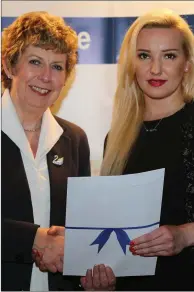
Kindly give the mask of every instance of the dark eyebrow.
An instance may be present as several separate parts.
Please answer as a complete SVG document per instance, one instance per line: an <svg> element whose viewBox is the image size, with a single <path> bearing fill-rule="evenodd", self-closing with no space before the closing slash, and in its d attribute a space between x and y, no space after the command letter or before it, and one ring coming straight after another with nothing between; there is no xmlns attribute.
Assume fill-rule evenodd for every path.
<svg viewBox="0 0 194 292"><path fill-rule="evenodd" d="M162 50L162 52L177 51L179 51L179 49L164 49L166 50ZM150 53L152 51L145 49L139 49L136 51L141 51Z"/></svg>
<svg viewBox="0 0 194 292"><path fill-rule="evenodd" d="M30 55L29 54L28 58L33 57L35 57L41 60L43 60L43 58L34 54ZM51 63L55 63L53 64L57 63L58 64L59 63L64 64L64 62L62 61L54 61Z"/></svg>
<svg viewBox="0 0 194 292"><path fill-rule="evenodd" d="M167 50L162 50L162 52L163 52L176 51L177 51L177 52L181 50L177 49L165 49Z"/></svg>
<svg viewBox="0 0 194 292"><path fill-rule="evenodd" d="M54 63L60 64L64 64L64 62L62 61L54 61L51 63L56 64Z"/></svg>

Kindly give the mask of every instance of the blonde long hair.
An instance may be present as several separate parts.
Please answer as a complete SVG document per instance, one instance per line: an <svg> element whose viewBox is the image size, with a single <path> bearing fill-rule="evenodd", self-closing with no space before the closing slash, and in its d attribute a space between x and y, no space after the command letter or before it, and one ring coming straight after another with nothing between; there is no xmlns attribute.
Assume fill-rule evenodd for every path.
<svg viewBox="0 0 194 292"><path fill-rule="evenodd" d="M118 64L118 82L114 100L111 128L108 137L104 159L101 168L101 175L117 175L122 174L123 171L132 148L136 140L143 122L144 108L145 108L143 94L137 84L135 77L135 71L136 45L138 34L144 28L153 28L158 27L163 28L177 28L182 33L183 39L183 47L186 58L190 61L190 68L189 73L185 75L182 82L183 94L186 103L194 99L194 36L186 21L178 15L170 10L169 9L159 10L152 11L138 18L131 26L127 32L122 43Z"/></svg>

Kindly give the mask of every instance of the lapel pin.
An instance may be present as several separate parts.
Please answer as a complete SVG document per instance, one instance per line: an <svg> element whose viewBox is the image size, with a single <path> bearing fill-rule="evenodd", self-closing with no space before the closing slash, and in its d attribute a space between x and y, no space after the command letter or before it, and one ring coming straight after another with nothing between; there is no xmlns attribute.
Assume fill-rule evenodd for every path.
<svg viewBox="0 0 194 292"><path fill-rule="evenodd" d="M58 155L54 155L54 158L52 162L54 164L60 166L62 165L64 161L64 157L60 157L60 159Z"/></svg>

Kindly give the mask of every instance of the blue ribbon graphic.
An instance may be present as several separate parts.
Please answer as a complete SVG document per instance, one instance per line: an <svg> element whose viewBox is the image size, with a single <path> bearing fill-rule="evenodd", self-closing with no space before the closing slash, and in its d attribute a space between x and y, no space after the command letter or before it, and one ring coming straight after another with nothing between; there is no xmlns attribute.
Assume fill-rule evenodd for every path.
<svg viewBox="0 0 194 292"><path fill-rule="evenodd" d="M129 245L130 241L130 239L128 235L124 230L135 229L139 229L151 227L159 224L159 222L155 222L155 223L147 225L141 226L136 226L120 228L112 228L94 227L66 227L64 228L69 229L95 230L102 230L102 231L98 236L90 245L93 245L98 244L98 254L108 240L112 232L115 232L118 241L122 249L124 254L126 254L126 246Z"/></svg>
<svg viewBox="0 0 194 292"><path fill-rule="evenodd" d="M118 229L108 228L104 230L100 233L100 235L89 245L93 245L98 244L98 254L104 245L105 245L109 238L112 232L115 232L117 237L117 239L125 255L126 253L126 246L129 245L130 241L130 240L127 234L123 229Z"/></svg>

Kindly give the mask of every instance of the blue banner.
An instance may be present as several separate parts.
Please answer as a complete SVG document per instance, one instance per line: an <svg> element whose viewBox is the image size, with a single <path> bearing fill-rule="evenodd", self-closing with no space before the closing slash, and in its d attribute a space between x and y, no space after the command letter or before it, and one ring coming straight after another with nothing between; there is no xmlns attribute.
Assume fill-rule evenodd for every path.
<svg viewBox="0 0 194 292"><path fill-rule="evenodd" d="M133 22L137 17L88 17L85 18L81 17L72 17L74 18L67 17L65 19L66 23L74 28L78 34L79 40L79 64L114 64L117 62L117 58L123 38L128 28ZM17 17L2 17L2 30L14 21ZM194 33L194 14L190 15L185 15L183 16L187 21Z"/></svg>

